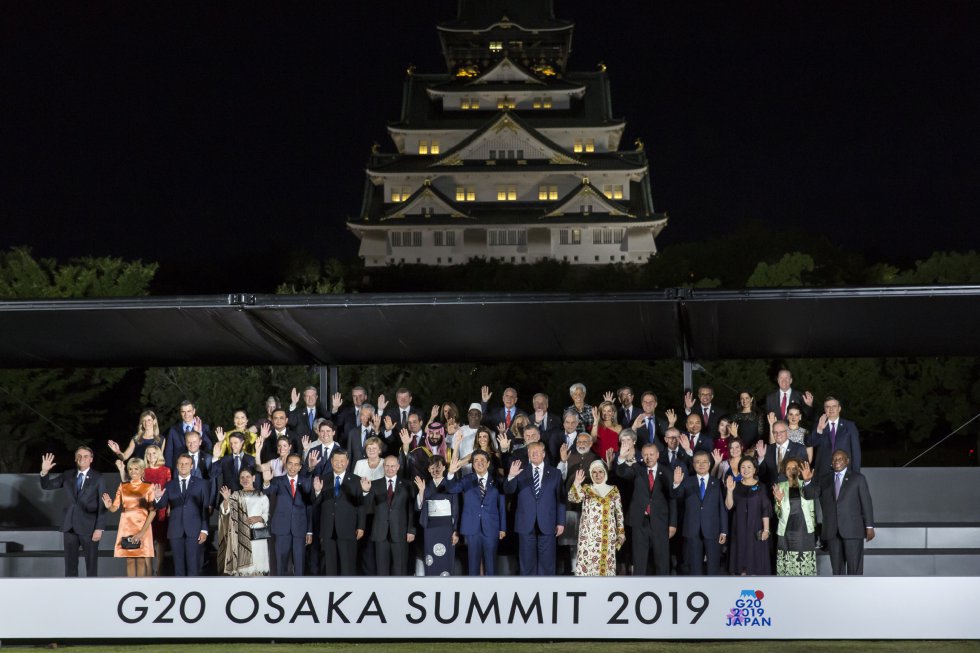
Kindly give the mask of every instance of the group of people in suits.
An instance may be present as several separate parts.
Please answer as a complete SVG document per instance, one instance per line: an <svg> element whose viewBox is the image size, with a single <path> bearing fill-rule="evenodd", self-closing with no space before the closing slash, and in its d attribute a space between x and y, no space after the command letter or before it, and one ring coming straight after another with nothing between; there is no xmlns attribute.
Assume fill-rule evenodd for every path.
<svg viewBox="0 0 980 653"><path fill-rule="evenodd" d="M570 387L571 404L561 415L550 412L548 395L535 394L530 411L520 409L516 388L505 388L500 406L490 406L492 394L487 386L463 416L450 402L423 413L407 388L398 388L391 403L382 394L372 406L364 387L354 387L349 405L338 392L325 408L315 387L293 390L288 411L271 396L266 417L249 427L243 410L227 433L204 423L190 400L180 404L180 420L164 433L142 415L140 431L126 447L109 446L126 465L138 509L148 521L159 511L167 514L166 533L176 575L200 575L212 546L219 548L218 572L242 575L384 575L472 573L494 575L501 546L514 547L521 575L552 575L557 573L712 574L729 573L806 573L817 534L814 505L819 502L824 521L818 537L828 546L834 573L862 574L863 542L875 537L870 492L860 469L860 442L855 424L841 417L841 401L827 396L820 416L812 417L813 396L794 390L788 369L777 375L778 389L764 398L769 429L760 415L754 441L739 441L739 420L717 405L710 385L685 394L681 411L659 413L656 393L643 392L636 406L630 387L608 394L597 408L587 404L584 384ZM84 446L76 452L76 469L56 477L52 455L42 461L41 482L45 489L63 488L66 575L77 575L80 551L89 575L97 574L97 551L109 509L128 509L121 493L113 501L92 464L95 454ZM147 484L132 461L148 446L158 446L173 473L167 483ZM603 514L613 516L600 528L580 528L577 516L592 504L602 502ZM576 547L595 553L590 537L613 544L590 562L575 566ZM147 534L137 519L117 534L120 549ZM793 409L805 415L813 428L790 430L786 417ZM216 536L211 524L215 510L221 518ZM455 563L456 546L465 546L466 554Z"/></svg>

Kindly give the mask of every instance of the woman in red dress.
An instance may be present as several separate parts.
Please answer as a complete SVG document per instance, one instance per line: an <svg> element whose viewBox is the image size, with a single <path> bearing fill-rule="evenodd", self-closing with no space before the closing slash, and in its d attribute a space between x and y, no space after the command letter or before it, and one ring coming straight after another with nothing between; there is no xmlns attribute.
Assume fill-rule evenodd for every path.
<svg viewBox="0 0 980 653"><path fill-rule="evenodd" d="M592 449L600 459L605 459L607 450L612 449L617 452L619 451L619 433L623 428L617 423L615 406L610 399L612 393L607 393L606 398L597 408L592 408L593 422L591 428L593 443Z"/></svg>
<svg viewBox="0 0 980 653"><path fill-rule="evenodd" d="M171 478L171 470L165 466L162 450L154 445L149 445L144 452L144 459L146 466L144 473L144 481L164 488ZM161 576L167 538L167 519L170 508L158 509L151 526L156 558L155 567L155 575Z"/></svg>

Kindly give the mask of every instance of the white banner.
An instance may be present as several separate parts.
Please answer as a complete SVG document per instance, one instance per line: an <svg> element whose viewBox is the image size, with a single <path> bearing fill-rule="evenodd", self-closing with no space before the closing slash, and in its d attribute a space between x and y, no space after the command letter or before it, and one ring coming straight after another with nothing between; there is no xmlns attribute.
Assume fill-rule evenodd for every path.
<svg viewBox="0 0 980 653"><path fill-rule="evenodd" d="M762 577L472 578L354 578L241 578L0 579L0 638L61 640L94 638L155 639L488 639L979 639L980 579L943 577L835 577L799 578Z"/></svg>

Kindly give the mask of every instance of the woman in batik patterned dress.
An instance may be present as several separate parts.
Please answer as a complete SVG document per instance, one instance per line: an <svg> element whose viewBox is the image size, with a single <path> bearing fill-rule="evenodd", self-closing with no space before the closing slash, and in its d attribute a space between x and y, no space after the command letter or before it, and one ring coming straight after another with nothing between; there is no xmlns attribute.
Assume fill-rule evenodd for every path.
<svg viewBox="0 0 980 653"><path fill-rule="evenodd" d="M583 504L579 530L577 555L574 572L578 576L616 576L616 552L622 545L625 539L625 528L621 498L618 488L607 483L608 476L605 465L601 460L596 460L589 467L592 485L583 485L585 470L578 470L568 496L569 501Z"/></svg>

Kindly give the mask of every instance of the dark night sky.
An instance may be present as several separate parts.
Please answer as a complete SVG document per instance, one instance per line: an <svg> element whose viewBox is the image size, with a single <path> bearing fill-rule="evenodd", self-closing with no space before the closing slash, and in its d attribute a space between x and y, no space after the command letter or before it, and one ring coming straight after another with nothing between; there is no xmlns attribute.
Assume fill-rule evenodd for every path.
<svg viewBox="0 0 980 653"><path fill-rule="evenodd" d="M390 151L385 123L398 117L405 66L413 62L421 73L444 70L435 24L455 15L456 0L271 3L4 3L0 35L1 248L26 243L42 256L111 255L162 261L203 260L219 266L301 248L325 257L353 258L357 245L342 224L359 210L368 148L375 139ZM603 60L611 73L614 113L628 119L624 145L641 136L651 158L654 203L672 217L659 246L727 233L746 219L758 219L777 228L804 228L873 259L904 263L938 249L966 250L980 243L980 167L976 153L980 144L980 4L971 2L671 3L636 1L555 0L557 15L577 22L570 68L590 70Z"/></svg>

